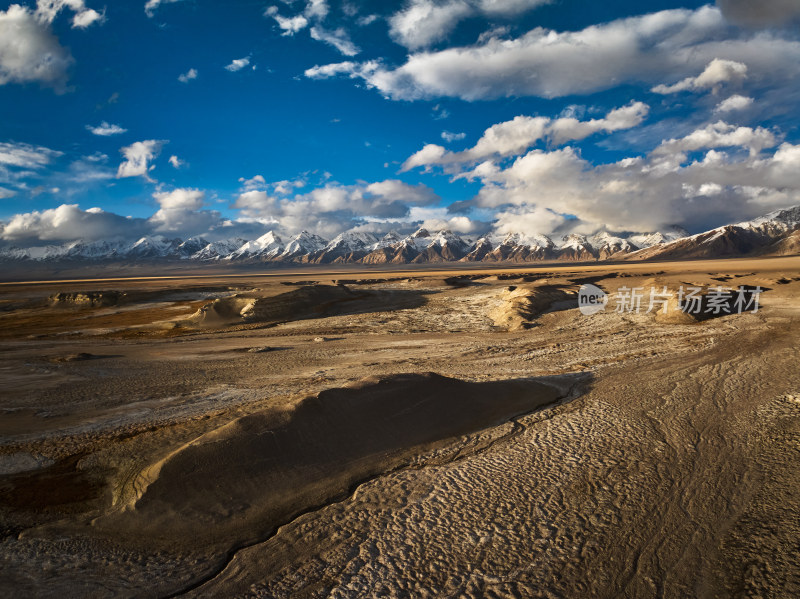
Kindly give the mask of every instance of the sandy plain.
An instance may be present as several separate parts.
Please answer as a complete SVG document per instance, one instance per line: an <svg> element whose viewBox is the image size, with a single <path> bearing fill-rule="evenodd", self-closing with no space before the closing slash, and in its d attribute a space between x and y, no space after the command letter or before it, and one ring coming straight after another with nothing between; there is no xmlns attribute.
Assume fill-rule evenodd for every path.
<svg viewBox="0 0 800 599"><path fill-rule="evenodd" d="M446 268L277 272L5 283L0 286L0 590L3 596L88 597L798 597L800 587L800 256L775 259L450 269ZM578 312L576 293L587 282L614 294L620 287L761 286L760 310L699 320L608 310L588 317Z"/></svg>

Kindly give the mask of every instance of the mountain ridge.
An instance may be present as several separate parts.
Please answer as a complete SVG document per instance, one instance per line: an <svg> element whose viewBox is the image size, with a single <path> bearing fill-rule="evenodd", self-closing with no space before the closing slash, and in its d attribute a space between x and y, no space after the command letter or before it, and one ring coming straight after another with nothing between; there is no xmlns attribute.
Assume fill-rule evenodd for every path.
<svg viewBox="0 0 800 599"><path fill-rule="evenodd" d="M406 236L393 231L381 236L372 233L354 231L343 233L329 241L305 230L286 240L272 230L253 240L239 238L211 241L199 236L183 239L161 235L149 235L132 242L124 240L75 241L27 248L12 247L0 248L0 262L143 261L185 261L198 262L329 264L355 263L370 264L410 264L448 262L585 262L615 260L646 260L730 257L750 255L786 255L800 251L800 205L789 209L775 211L750 221L727 225L693 235L678 229L641 234L618 235L604 230L589 236L572 233L556 240L547 235L514 233L478 236L460 235L446 229L431 231L421 228Z"/></svg>

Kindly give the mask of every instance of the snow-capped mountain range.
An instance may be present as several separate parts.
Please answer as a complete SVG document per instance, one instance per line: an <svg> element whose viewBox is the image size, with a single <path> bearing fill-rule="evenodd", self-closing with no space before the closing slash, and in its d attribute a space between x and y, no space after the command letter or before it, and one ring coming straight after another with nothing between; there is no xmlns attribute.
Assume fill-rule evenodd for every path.
<svg viewBox="0 0 800 599"><path fill-rule="evenodd" d="M799 207L774 212L755 220L722 227L692 236L677 228L648 234L616 235L605 231L589 236L573 234L557 239L546 236L515 233L477 237L457 234L449 230L429 231L423 228L405 236L393 231L383 236L365 232L346 232L329 241L306 231L286 239L271 231L254 240L236 239L209 241L201 237L192 237L185 240L157 235L143 237L135 242L106 240L88 242L79 240L56 245L23 248L11 247L0 249L0 261L175 261L253 263L296 263L315 264L338 263L389 264L441 262L521 262L554 261L582 262L604 260L709 257L773 253L779 254L794 253L800 241L800 211Z"/></svg>

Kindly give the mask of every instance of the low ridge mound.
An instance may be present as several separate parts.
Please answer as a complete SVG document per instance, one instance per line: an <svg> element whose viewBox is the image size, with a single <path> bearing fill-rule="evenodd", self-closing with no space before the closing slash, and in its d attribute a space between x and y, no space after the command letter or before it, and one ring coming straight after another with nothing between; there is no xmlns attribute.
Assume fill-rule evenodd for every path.
<svg viewBox="0 0 800 599"><path fill-rule="evenodd" d="M428 288L447 287L448 285L445 278L423 277L425 278L407 278L402 280L401 283L404 287L412 289L417 288Z"/></svg>
<svg viewBox="0 0 800 599"><path fill-rule="evenodd" d="M216 299L212 302L203 306L193 315L192 319L203 324L217 324L237 321L246 322L275 322L334 314L337 306L342 303L368 297L370 293L361 291L356 292L343 285L307 285L294 290L269 297L257 297L245 295L236 295Z"/></svg>
<svg viewBox="0 0 800 599"><path fill-rule="evenodd" d="M474 383L427 373L365 379L352 386L327 390L288 406L284 405L242 417L183 446L142 471L131 487L123 510L96 522L111 534L121 533L160 541L168 545L201 543L222 549L262 538L294 515L342 496L357 483L407 464L415 456L451 442L454 438L490 427L553 402L567 394L569 384L528 379Z"/></svg>
<svg viewBox="0 0 800 599"><path fill-rule="evenodd" d="M189 319L199 325L216 326L238 323L276 323L313 318L404 308L416 307L424 303L423 295L416 291L352 289L344 285L307 285L291 291L268 297L259 297L252 295L236 295L217 299L203 306Z"/></svg>
<svg viewBox="0 0 800 599"><path fill-rule="evenodd" d="M500 295L500 303L489 312L489 316L494 322L495 326L511 331L528 328L534 319L551 308L557 303L574 299L577 308L577 298L575 289L548 285L530 286L522 286L510 285Z"/></svg>
<svg viewBox="0 0 800 599"><path fill-rule="evenodd" d="M223 298L218 298L209 303L202 306L196 313L192 315L191 320L199 324L210 325L221 325L236 321L244 321L244 317L243 312L247 309L251 308L258 298L236 295Z"/></svg>
<svg viewBox="0 0 800 599"><path fill-rule="evenodd" d="M94 291L92 292L62 292L51 295L48 299L50 304L55 307L81 307L85 308L94 307L105 307L116 306L125 301L126 297L125 293L117 291Z"/></svg>

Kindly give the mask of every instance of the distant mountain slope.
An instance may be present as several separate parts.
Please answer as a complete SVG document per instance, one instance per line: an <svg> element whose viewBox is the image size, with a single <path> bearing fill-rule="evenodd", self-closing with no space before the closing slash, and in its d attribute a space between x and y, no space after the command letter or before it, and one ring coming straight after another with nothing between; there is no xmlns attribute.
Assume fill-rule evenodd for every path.
<svg viewBox="0 0 800 599"><path fill-rule="evenodd" d="M795 230L784 236L773 243L766 248L764 255L780 256L787 255L793 255L800 254L800 229L795 229Z"/></svg>
<svg viewBox="0 0 800 599"><path fill-rule="evenodd" d="M702 233L659 244L628 254L625 259L634 260L661 259L718 258L753 255L784 255L798 253L798 226L800 226L800 206L785 210L780 210L754 220L721 227Z"/></svg>
<svg viewBox="0 0 800 599"><path fill-rule="evenodd" d="M367 232L345 232L329 241L305 230L286 240L272 231L252 240L234 238L215 241L196 236L185 240L157 235L143 237L133 242L124 240L74 241L56 245L0 248L0 261L22 263L29 261L42 263L116 261L190 261L204 263L222 261L247 264L278 263L328 264L335 263L394 264L461 262L585 262L622 259L629 260L715 258L755 255L784 255L800 253L800 206L789 209L776 211L754 220L725 226L691 236L676 228L644 234L616 234L603 230L590 236L572 234L556 240L545 235L513 233L478 237L460 235L448 230L432 231L422 228L406 236L393 231L381 237Z"/></svg>

